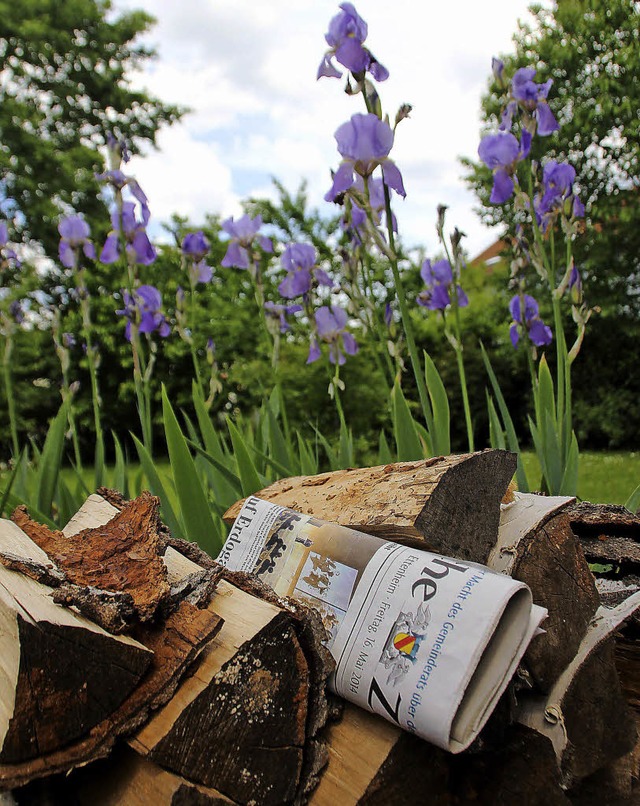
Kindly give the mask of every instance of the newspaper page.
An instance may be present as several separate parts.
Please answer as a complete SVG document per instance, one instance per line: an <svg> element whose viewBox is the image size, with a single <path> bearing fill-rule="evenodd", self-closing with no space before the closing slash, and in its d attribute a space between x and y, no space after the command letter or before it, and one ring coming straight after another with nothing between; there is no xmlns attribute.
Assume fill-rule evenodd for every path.
<svg viewBox="0 0 640 806"><path fill-rule="evenodd" d="M518 663L547 612L534 604L527 585L477 564L402 546L251 497L247 499L217 560L231 570L241 570L258 575L280 595L296 599L318 610L327 632L327 644L337 663L331 684L336 693L450 752L459 752L468 747L484 725L516 669Z"/></svg>

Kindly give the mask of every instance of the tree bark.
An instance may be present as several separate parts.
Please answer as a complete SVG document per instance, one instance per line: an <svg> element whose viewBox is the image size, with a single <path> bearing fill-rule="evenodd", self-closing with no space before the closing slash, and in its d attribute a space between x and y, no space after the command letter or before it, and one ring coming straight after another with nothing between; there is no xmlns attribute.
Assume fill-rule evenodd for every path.
<svg viewBox="0 0 640 806"><path fill-rule="evenodd" d="M515 455L505 451L490 451L436 458L423 461L399 463L371 468L350 469L308 477L303 476L280 480L254 495L258 497L316 517L400 543L411 543L417 540L422 546L436 552L448 553L461 559L474 559L483 563L494 544L499 520L499 504L515 471ZM230 523L235 519L243 502L239 501L225 513L225 520Z"/></svg>
<svg viewBox="0 0 640 806"><path fill-rule="evenodd" d="M119 735L129 732L148 718L149 712L170 698L180 678L221 626L221 617L192 603L187 597L172 601L172 610L164 619L137 625L126 635L113 635L70 608L57 606L52 599L57 590L35 580L42 568L56 585L66 575L52 563L51 558L13 522L1 521L0 534L0 608L3 647L0 653L0 705L1 723L0 788L18 786L37 777L69 770L108 753ZM7 554L9 567L21 566L29 569L29 575L5 567ZM137 556L132 558L134 576L139 573Z"/></svg>

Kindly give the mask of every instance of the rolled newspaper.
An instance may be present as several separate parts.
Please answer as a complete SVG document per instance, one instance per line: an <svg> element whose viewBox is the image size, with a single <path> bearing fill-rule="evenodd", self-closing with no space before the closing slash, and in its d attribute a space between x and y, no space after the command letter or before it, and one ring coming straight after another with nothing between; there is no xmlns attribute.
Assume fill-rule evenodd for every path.
<svg viewBox="0 0 640 806"><path fill-rule="evenodd" d="M217 561L231 570L254 573L281 595L298 600L318 610L327 632L327 645L337 662L331 685L337 694L454 754L467 748L482 729L548 611L533 604L531 592L526 585L481 565L395 544L249 496L236 519Z"/></svg>

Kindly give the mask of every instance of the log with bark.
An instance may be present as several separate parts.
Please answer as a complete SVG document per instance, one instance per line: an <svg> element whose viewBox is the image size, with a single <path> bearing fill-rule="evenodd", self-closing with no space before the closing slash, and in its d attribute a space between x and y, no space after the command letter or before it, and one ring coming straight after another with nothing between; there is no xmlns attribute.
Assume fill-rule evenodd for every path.
<svg viewBox="0 0 640 806"><path fill-rule="evenodd" d="M82 651L97 634L106 647L91 648L91 655L67 653L69 665L60 661L66 649L47 655L49 665L35 665L31 639L17 642L17 628L9 636L12 654L7 653L7 668L16 668L15 680L2 688L6 731L0 777L3 786L15 786L39 776L72 769L105 753L119 735L126 733L137 755L149 761L143 769L163 762L167 775L162 779L184 781L183 793L230 789L234 800L276 803L294 802L313 786L327 753L318 734L328 715L325 681L332 668L331 658L321 645L319 620L301 606L280 601L270 590L242 574L220 579L222 570L202 555L204 569L168 545L164 530L156 528L157 500L145 495L118 508L94 495L63 532L57 533L31 521L22 509L15 514L21 526L5 521L13 541L0 540L1 554L13 570L0 567L0 582L16 593L7 614L17 621L40 614L33 601L44 610L37 624L40 641L58 638L51 625L70 623L82 637L74 639ZM29 685L33 677L47 693L56 683L62 691L43 712L42 690L19 684L25 676ZM55 590L34 579L44 569ZM198 634L197 652L186 651L193 632ZM52 553L48 554L27 537L27 533ZM191 675L178 685L189 663ZM103 623L103 628L89 621L86 614ZM47 744L46 726L55 738ZM82 714L73 720L72 705Z"/></svg>
<svg viewBox="0 0 640 806"><path fill-rule="evenodd" d="M633 718L621 689L614 661L612 630L601 630L607 613L600 610L600 596L580 543L571 527L575 515L574 498L515 494L513 502L502 506L499 530L488 549L486 541L467 540L445 530L435 537L432 530L422 529L426 519L412 516L397 542L422 538L424 547L453 557L464 543L465 559L482 562L530 585L536 602L549 610L545 634L532 642L519 672L518 702L503 714L503 721L529 721L527 707L541 706L542 722L533 720L536 736L550 736L543 726L559 726L564 738L542 751L539 737L534 742L541 759L556 758L548 780L557 780L557 794L634 750L636 735ZM324 520L334 521L371 534L379 534L380 525L388 516L397 525L399 512L426 512L429 504L419 498L419 485L402 483L403 472L415 473L420 463L351 472L363 481L350 491L346 488L346 471L323 475L318 485L315 477L298 477L279 481L255 495L286 507L304 501L305 510ZM312 801L323 803L335 798L351 802L356 788L359 800L374 791L391 802L404 802L385 783L396 780L405 761L408 738L389 725L378 727L377 753L360 758L358 735L362 716L348 705L343 723L330 731L330 764ZM640 604L633 599L623 618L630 619ZM437 485L427 484L428 498L437 495ZM418 742L414 762L425 752ZM587 703L601 703L603 707L587 708ZM225 517L237 514L238 504ZM397 538L392 529L386 537Z"/></svg>
<svg viewBox="0 0 640 806"><path fill-rule="evenodd" d="M494 544L499 522L499 504L515 471L516 455L505 451L489 450L470 454L435 458L414 462L397 463L370 468L356 468L307 477L303 476L283 479L254 495L322 520L338 522L342 525L400 543L419 543L434 551L469 560L484 562ZM225 513L225 521L232 523L244 502L239 501Z"/></svg>
<svg viewBox="0 0 640 806"><path fill-rule="evenodd" d="M545 635L535 638L525 660L486 728L470 750L454 757L402 731L377 716L347 704L326 729L333 701L325 690L332 663L322 647L320 622L302 606L282 599L247 575L222 573L213 561L195 546L173 538L162 524L108 491L90 501L62 533L40 538L54 556L0 544L4 573L44 591L50 607L92 624L113 642L137 642L152 660L123 702L138 696L134 719L105 718L97 726L116 724L110 756L65 776L54 776L15 791L19 802L94 803L221 803L408 804L425 800L437 804L591 804L594 792L632 804L639 757L627 702L638 696L638 643L630 632L636 602L625 597L617 611L602 610L599 595L574 529L577 517L571 500L516 495L510 505L499 507L512 471L511 457L498 451L467 456L286 480L261 492L260 496L365 531L484 563L528 583L536 601L550 609ZM166 637L166 624L188 606L194 616L221 623L174 675L165 672L164 703L140 692L165 661L158 663L159 646L174 646ZM5 774L11 765L0 766L0 781L14 785L32 777L65 771L96 758L97 753L68 752L88 739L82 736L45 757L57 755L58 765L42 766L41 756L22 762L20 777ZM101 563L91 567L88 542L114 523L113 574L104 576L104 547L96 541ZM126 511L136 512L140 533L128 534ZM631 650L622 663L619 636L623 629ZM145 555L143 531L148 530L155 548ZM22 525L38 540L38 530L23 518ZM148 570L137 567L142 556L151 557ZM614 660L614 641L618 671L624 670L622 693ZM133 563L131 585L121 583ZM17 604L6 618L17 622ZM158 595L143 594L147 583ZM10 697L5 711L12 719Z"/></svg>

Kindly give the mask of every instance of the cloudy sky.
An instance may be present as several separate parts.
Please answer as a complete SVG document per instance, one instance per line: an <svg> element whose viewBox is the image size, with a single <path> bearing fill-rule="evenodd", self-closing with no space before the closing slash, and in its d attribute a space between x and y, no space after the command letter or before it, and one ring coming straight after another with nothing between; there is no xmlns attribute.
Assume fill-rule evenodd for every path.
<svg viewBox="0 0 640 806"><path fill-rule="evenodd" d="M129 167L148 194L155 219L166 220L174 212L185 215L196 225L206 211L235 216L241 212L240 201L249 196L273 196L272 175L294 192L303 178L308 181L311 206L332 211L322 197L330 185L330 169L340 163L333 135L339 125L362 109L362 99L345 96L342 80L324 78L316 82L316 71L326 48L324 37L330 19L339 9L333 0L118 0L116 8L145 8L159 20L148 39L157 49L160 57L134 80L164 100L189 106L194 111L159 137L160 151L132 160ZM379 85L383 108L392 120L401 102L413 105L412 117L399 125L392 156L403 173L407 199L394 202L404 243L435 249L434 223L438 203L449 205L448 222L467 232L466 246L472 257L495 240L496 235L482 226L473 210L475 200L462 181L458 156L475 156L478 142L480 98L489 75L492 55L511 51L518 20L530 20L527 0L361 0L354 5L369 26L368 47L390 72L389 80Z"/></svg>

